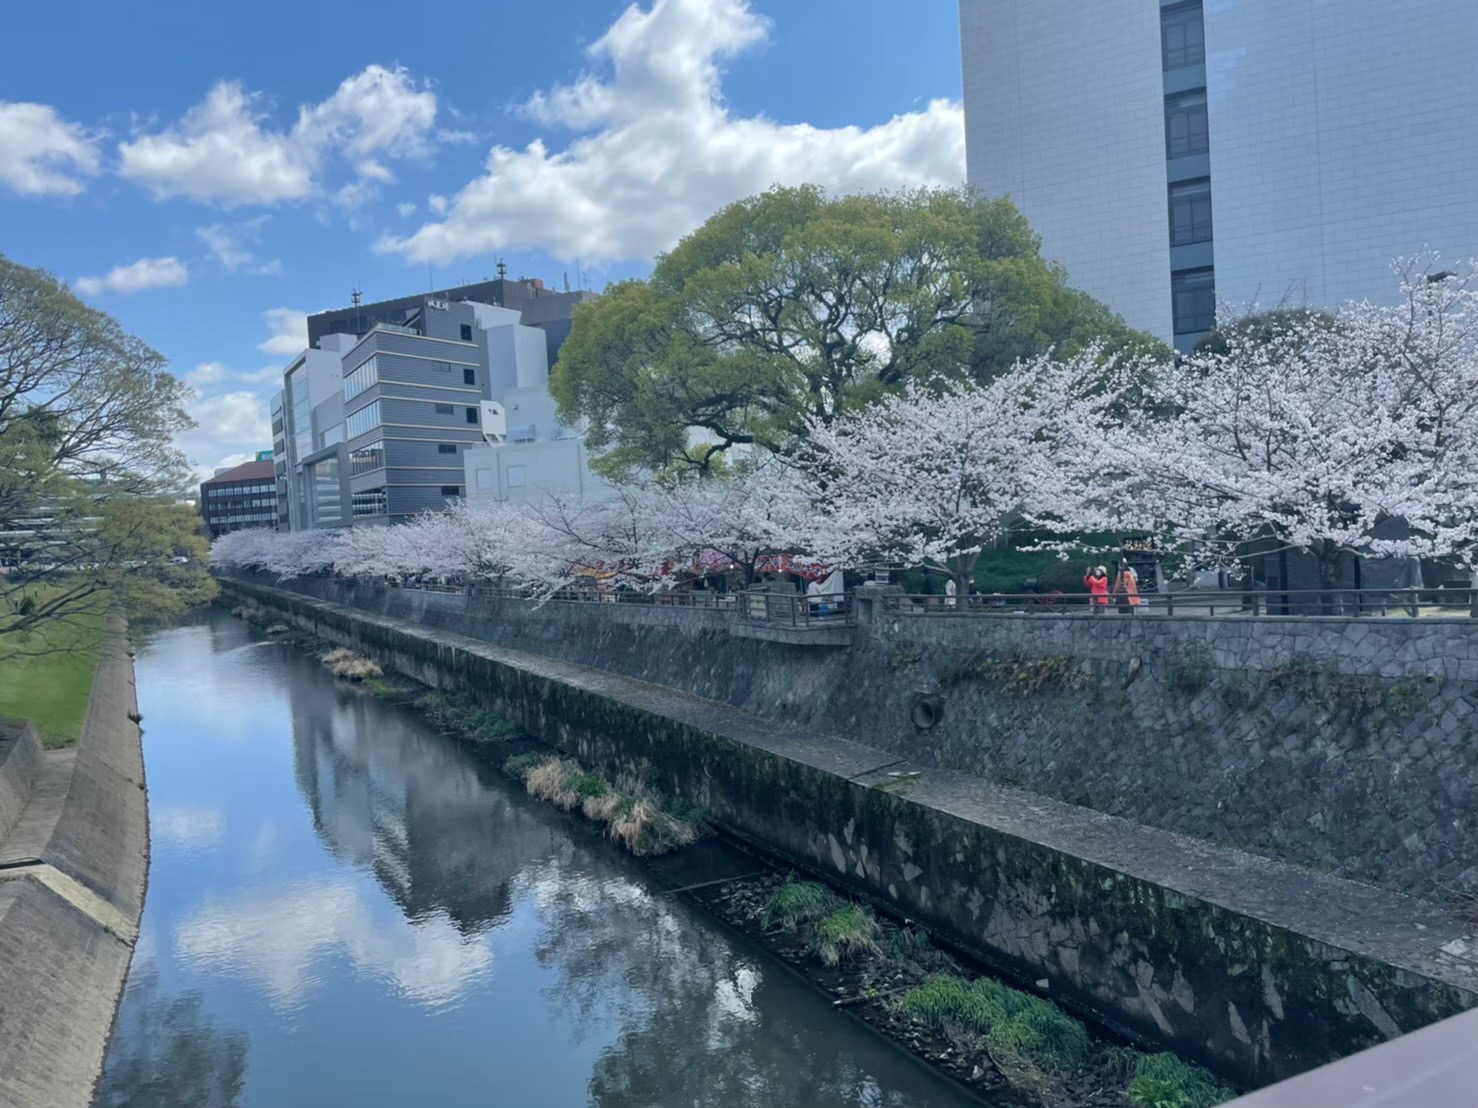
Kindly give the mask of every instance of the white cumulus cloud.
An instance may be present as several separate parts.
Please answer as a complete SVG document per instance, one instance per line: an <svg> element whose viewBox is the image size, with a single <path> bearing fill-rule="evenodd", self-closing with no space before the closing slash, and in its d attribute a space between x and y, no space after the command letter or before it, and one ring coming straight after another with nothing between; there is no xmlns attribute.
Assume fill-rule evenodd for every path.
<svg viewBox="0 0 1478 1108"><path fill-rule="evenodd" d="M964 124L959 104L941 99L872 127L822 128L730 114L723 101L719 63L766 41L770 25L743 0L655 0L646 7L633 3L587 52L597 71L534 95L521 108L523 115L544 125L569 127L577 134L566 147L555 151L541 139L520 150L496 145L488 155L485 172L444 203L432 196L427 208L442 217L405 236L386 235L376 247L416 262L441 262L502 250L541 250L553 255L611 260L647 258L671 245L725 204L777 184L813 183L842 192L960 183L964 180Z"/></svg>
<svg viewBox="0 0 1478 1108"><path fill-rule="evenodd" d="M296 122L288 129L272 129L258 96L247 91L239 82L221 81L176 123L154 133L142 133L119 145L120 174L145 186L158 198L183 197L228 208L249 204L269 205L312 197L320 191L320 177L336 159L357 167L357 174L381 181L388 172L378 160L425 156L432 146L437 105L434 92L419 86L405 70L372 65L346 79L327 100L300 108Z"/></svg>
<svg viewBox="0 0 1478 1108"><path fill-rule="evenodd" d="M255 392L239 390L211 396L198 395L187 407L198 425L175 439L175 446L184 453L194 469L208 476L215 467L252 459L256 451L270 448L272 443L270 418L266 402Z"/></svg>
<svg viewBox="0 0 1478 1108"><path fill-rule="evenodd" d="M215 361L201 363L184 375L184 380L189 384L197 389L203 386L219 383L227 378L230 371L223 363Z"/></svg>
<svg viewBox="0 0 1478 1108"><path fill-rule="evenodd" d="M63 119L52 106L36 103L0 101L0 184L24 195L77 195L85 189L83 178L97 173L100 162L97 139L80 125Z"/></svg>
<svg viewBox="0 0 1478 1108"><path fill-rule="evenodd" d="M258 349L264 352L289 357L296 355L307 347L307 313L296 309L280 307L264 310L262 316L271 333L269 338L259 344Z"/></svg>
<svg viewBox="0 0 1478 1108"><path fill-rule="evenodd" d="M86 295L95 296L105 292L132 293L160 287L177 287L185 285L189 278L188 268L174 256L153 258L142 258L129 264L116 266L102 277L81 277L74 282L76 289Z"/></svg>
<svg viewBox="0 0 1478 1108"><path fill-rule="evenodd" d="M264 215L235 224L217 223L197 228L195 234L225 270L235 272L245 269L257 274L274 274L280 271L280 260L276 259L263 264L258 264L257 257L263 227L271 217Z"/></svg>

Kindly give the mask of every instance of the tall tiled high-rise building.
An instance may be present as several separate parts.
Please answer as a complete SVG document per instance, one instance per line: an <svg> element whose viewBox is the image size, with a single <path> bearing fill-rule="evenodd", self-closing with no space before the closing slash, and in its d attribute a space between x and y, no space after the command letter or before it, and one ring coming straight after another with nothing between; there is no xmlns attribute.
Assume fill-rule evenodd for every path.
<svg viewBox="0 0 1478 1108"><path fill-rule="evenodd" d="M1131 323L1188 349L1214 323L1218 302L1231 307L1334 306L1353 299L1387 300L1395 294L1391 260L1431 250L1452 261L1478 255L1478 4L1471 0L1124 0L960 0L969 181L988 194L1009 194L1042 237L1044 255L1065 265L1072 283L1111 305Z"/></svg>

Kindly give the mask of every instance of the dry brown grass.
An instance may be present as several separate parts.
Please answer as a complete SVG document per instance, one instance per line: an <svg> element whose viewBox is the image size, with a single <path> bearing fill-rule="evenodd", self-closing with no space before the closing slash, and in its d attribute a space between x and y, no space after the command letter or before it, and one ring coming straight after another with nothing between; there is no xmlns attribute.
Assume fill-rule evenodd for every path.
<svg viewBox="0 0 1478 1108"><path fill-rule="evenodd" d="M333 674L337 677L355 682L359 682L368 679L377 679L383 677L383 672L380 666L372 660L356 657L336 663L332 668Z"/></svg>
<svg viewBox="0 0 1478 1108"><path fill-rule="evenodd" d="M584 799L581 805L581 811L588 818L599 823L612 823L625 800L621 794L613 790L604 794Z"/></svg>
<svg viewBox="0 0 1478 1108"><path fill-rule="evenodd" d="M353 659L357 657L354 651L344 648L336 648L322 655L319 660L325 665L331 667L335 664Z"/></svg>
<svg viewBox="0 0 1478 1108"><path fill-rule="evenodd" d="M275 623L265 629L266 636L280 636L290 633L291 629L288 625L281 623Z"/></svg>
<svg viewBox="0 0 1478 1108"><path fill-rule="evenodd" d="M585 772L579 764L569 759L552 756L529 768L519 767L527 792L566 811L578 810L588 819L608 826L610 836L633 853L644 856L659 854L697 841L699 829L667 812L645 786L633 779L623 777L614 787L598 776Z"/></svg>
<svg viewBox="0 0 1478 1108"><path fill-rule="evenodd" d="M697 841L697 831L692 825L676 819L647 797L636 799L616 815L609 825L610 836L638 856L660 854Z"/></svg>
<svg viewBox="0 0 1478 1108"><path fill-rule="evenodd" d="M559 758L553 758L530 770L525 778L525 786L529 795L548 802L566 811L573 809L579 800L570 786L571 779L579 773L579 767L572 762Z"/></svg>

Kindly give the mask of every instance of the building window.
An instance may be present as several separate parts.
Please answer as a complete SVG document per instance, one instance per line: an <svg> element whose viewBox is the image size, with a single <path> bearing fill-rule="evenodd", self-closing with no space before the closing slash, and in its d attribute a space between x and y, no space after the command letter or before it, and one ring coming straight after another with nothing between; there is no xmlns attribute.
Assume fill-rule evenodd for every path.
<svg viewBox="0 0 1478 1108"><path fill-rule="evenodd" d="M344 379L345 401L353 399L378 382L377 360L373 356L349 372Z"/></svg>
<svg viewBox="0 0 1478 1108"><path fill-rule="evenodd" d="M461 495L461 486L455 485L450 486L441 486L441 496L454 497Z"/></svg>
<svg viewBox="0 0 1478 1108"><path fill-rule="evenodd" d="M479 421L478 410L476 407L467 407L465 410L465 419L468 424L476 425Z"/></svg>
<svg viewBox="0 0 1478 1108"><path fill-rule="evenodd" d="M448 415L453 414L453 404L436 403L434 407L435 414Z"/></svg>
<svg viewBox="0 0 1478 1108"><path fill-rule="evenodd" d="M495 475L493 470L488 468L478 468L475 473L477 489L481 491L489 491L495 489Z"/></svg>
<svg viewBox="0 0 1478 1108"><path fill-rule="evenodd" d="M380 402L376 399L368 405L348 415L345 422L346 436L351 439L374 430L379 427L381 422L380 409Z"/></svg>
<svg viewBox="0 0 1478 1108"><path fill-rule="evenodd" d="M472 326L467 324L462 324L460 327L461 340L465 342L472 342Z"/></svg>
<svg viewBox="0 0 1478 1108"><path fill-rule="evenodd" d="M525 471L525 467L521 465L509 466L506 472L507 486L510 488L519 488L524 487L526 478Z"/></svg>
<svg viewBox="0 0 1478 1108"><path fill-rule="evenodd" d="M383 441L378 440L355 449L350 452L350 463L351 475L356 476L383 468L384 464L384 448Z"/></svg>
<svg viewBox="0 0 1478 1108"><path fill-rule="evenodd" d="M1162 31L1163 67L1167 71L1190 66L1203 64L1205 59L1203 14L1200 0L1195 2L1162 10Z"/></svg>
<svg viewBox="0 0 1478 1108"><path fill-rule="evenodd" d="M1191 335L1209 331L1215 327L1216 313L1214 274L1212 269L1204 269L1172 273L1172 291L1174 330L1177 335Z"/></svg>
<svg viewBox="0 0 1478 1108"><path fill-rule="evenodd" d="M430 363L430 368L436 371L449 373L452 368L451 363L444 361L434 361Z"/></svg>
<svg viewBox="0 0 1478 1108"><path fill-rule="evenodd" d="M312 489L315 523L334 524L342 521L342 497L337 457L328 457L315 462L309 468L309 479Z"/></svg>
<svg viewBox="0 0 1478 1108"><path fill-rule="evenodd" d="M454 444L438 444L438 453L445 455L455 455L457 452L457 446Z"/></svg>
<svg viewBox="0 0 1478 1108"><path fill-rule="evenodd" d="M476 374L474 369L470 368L464 368L463 371L464 384L469 385L476 385Z"/></svg>
<svg viewBox="0 0 1478 1108"><path fill-rule="evenodd" d="M383 487L357 492L352 495L352 514L354 518L359 518L388 515L386 491Z"/></svg>
<svg viewBox="0 0 1478 1108"><path fill-rule="evenodd" d="M1167 155L1171 159L1205 153L1209 151L1209 136L1206 97L1204 92L1195 92L1166 98L1166 121Z"/></svg>
<svg viewBox="0 0 1478 1108"><path fill-rule="evenodd" d="M1171 185L1169 195L1170 227L1170 242L1172 246L1181 246L1213 240L1210 181L1202 180L1190 183Z"/></svg>

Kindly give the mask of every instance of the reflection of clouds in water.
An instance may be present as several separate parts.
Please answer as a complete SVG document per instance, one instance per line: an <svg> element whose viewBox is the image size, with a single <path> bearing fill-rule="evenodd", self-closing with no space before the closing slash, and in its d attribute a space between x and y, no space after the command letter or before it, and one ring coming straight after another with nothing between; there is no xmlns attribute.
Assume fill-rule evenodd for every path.
<svg viewBox="0 0 1478 1108"><path fill-rule="evenodd" d="M248 873L261 873L270 866L276 854L281 837L281 829L275 822L267 821L260 824L252 836L245 854L245 867Z"/></svg>
<svg viewBox="0 0 1478 1108"><path fill-rule="evenodd" d="M224 837L225 823L223 812L215 809L162 805L149 810L150 840L189 852L213 849L221 843Z"/></svg>
<svg viewBox="0 0 1478 1108"><path fill-rule="evenodd" d="M345 955L360 974L391 985L396 992L420 1004L438 1008L452 1005L492 967L493 954L484 938L464 939L443 916L432 917L413 924L395 912L376 916L366 898L347 881L321 885L301 885L231 901L210 903L176 929L176 944L181 960L197 972L240 975L266 991L274 1007L297 1008L315 991L334 956Z"/></svg>

